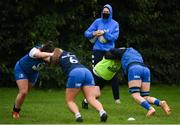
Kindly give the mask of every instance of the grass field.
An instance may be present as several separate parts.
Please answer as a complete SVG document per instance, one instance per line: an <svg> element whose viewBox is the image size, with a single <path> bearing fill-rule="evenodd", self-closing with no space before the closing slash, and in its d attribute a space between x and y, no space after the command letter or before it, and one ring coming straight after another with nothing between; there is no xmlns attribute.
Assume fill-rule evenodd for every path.
<svg viewBox="0 0 180 125"><path fill-rule="evenodd" d="M13 105L17 92L17 88L0 88L0 124L32 124L36 123L41 124L72 124L76 123L74 120L74 116L69 112L67 107L65 104L65 90L57 90L48 89L50 90L33 89L28 95L22 108L21 113L21 119L17 120L12 119L11 113ZM111 87L105 87L102 92L102 97L101 95L100 101L103 103L104 107L108 114L107 124L132 124L130 123L137 124L175 124L180 123L180 87L174 86L166 86L160 85L162 86L153 86L151 90L151 95L157 96L161 99L167 100L172 109L172 116L166 116L163 111L158 107L154 107L157 111L154 117L149 118L145 117L146 111L133 101L129 94L126 86L121 87L121 104L115 104L112 98ZM82 94L77 97L77 102L85 124L96 124L100 123L99 120L99 116L97 112L91 107L87 110L81 108ZM133 117L137 120L133 121L127 121L128 117Z"/></svg>

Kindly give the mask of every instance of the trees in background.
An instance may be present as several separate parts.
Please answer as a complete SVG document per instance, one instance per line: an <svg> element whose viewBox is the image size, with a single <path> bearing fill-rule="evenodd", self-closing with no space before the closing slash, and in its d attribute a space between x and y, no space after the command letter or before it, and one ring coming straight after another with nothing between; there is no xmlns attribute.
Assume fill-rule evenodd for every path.
<svg viewBox="0 0 180 125"><path fill-rule="evenodd" d="M108 3L112 5L114 14L113 17L120 23L121 29L120 37L117 42L117 46L132 46L142 52L146 62L150 67L153 77L154 82L162 82L170 84L174 84L180 82L179 76L180 72L180 42L179 44L180 36L180 4L179 0L171 0L173 1L165 0L125 0L127 1L119 0L112 0L108 2L104 0L90 0L86 1L82 0L33 0L29 1L21 0L0 0L0 16L1 14L0 23L0 64L0 78L1 86L10 86L14 85L13 70L16 61L27 53L31 47L46 40L52 40L57 46L69 51L72 51L78 55L83 63L90 67L91 63L91 44L84 37L84 32L89 26L95 18L100 17L101 10L104 4ZM41 71L41 76L38 83L39 86L61 86L65 79L60 69L49 68Z"/></svg>

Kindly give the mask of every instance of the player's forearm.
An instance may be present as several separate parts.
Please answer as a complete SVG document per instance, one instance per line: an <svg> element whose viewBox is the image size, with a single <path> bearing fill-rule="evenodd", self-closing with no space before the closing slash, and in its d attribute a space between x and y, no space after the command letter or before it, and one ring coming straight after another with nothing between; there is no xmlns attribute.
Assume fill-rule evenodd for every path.
<svg viewBox="0 0 180 125"><path fill-rule="evenodd" d="M49 57L53 55L53 53L43 52L38 52L40 53L36 53L35 56L38 58L45 58Z"/></svg>

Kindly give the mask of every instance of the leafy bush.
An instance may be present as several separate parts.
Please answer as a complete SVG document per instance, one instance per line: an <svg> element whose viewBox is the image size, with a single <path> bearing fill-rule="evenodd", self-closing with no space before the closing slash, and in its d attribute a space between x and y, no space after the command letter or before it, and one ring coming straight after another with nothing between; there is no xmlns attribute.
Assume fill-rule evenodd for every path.
<svg viewBox="0 0 180 125"><path fill-rule="evenodd" d="M0 10L1 17L0 21L1 25L0 32L0 42L1 40L0 49L1 53L0 54L1 59L0 68L0 77L1 86L14 86L13 69L16 62L18 60L28 52L32 46L47 40L52 40L56 46L60 47L68 51L74 52L79 58L81 62L90 68L91 66L91 45L83 36L84 32L94 20L94 19L99 17L101 12L102 6L108 2L101 0L102 1L93 0L87 1L77 0L76 2L64 0L39 1L31 0L31 2L25 1L9 1L1 0L0 3L1 12ZM153 76L154 82L164 82L170 84L176 83L177 85L180 81L179 77L180 71L178 70L180 67L180 51L179 47L180 45L179 41L180 37L179 33L180 31L180 23L179 0L175 0L171 1L167 0L125 0L127 1L119 0L109 1L113 8L114 19L119 22L121 29L119 40L117 41L117 45L122 46L131 46L137 49L142 53L146 63L149 65ZM65 79L62 71L57 68L52 69L50 68L46 68L40 72L41 74L37 86L46 87L63 87L65 84Z"/></svg>

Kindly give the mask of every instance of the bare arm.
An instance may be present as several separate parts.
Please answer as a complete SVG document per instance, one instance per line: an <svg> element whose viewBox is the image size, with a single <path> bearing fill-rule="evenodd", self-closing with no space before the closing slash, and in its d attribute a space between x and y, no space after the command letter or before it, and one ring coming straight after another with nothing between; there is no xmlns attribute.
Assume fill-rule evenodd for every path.
<svg viewBox="0 0 180 125"><path fill-rule="evenodd" d="M33 48L33 50L32 48L29 54L30 57L35 58L44 58L42 59L49 57L53 55L53 53L46 52L42 52L38 49L37 48Z"/></svg>

